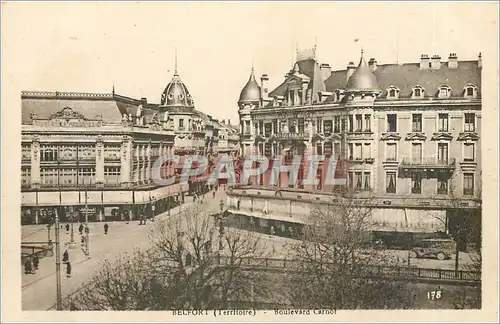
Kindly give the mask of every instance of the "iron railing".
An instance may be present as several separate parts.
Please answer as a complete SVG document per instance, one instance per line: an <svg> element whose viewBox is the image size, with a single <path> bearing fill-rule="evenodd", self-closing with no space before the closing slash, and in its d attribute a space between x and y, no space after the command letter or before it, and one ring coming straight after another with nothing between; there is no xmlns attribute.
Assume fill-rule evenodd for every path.
<svg viewBox="0 0 500 324"><path fill-rule="evenodd" d="M403 158L402 163L402 165L409 166L427 166L434 167L438 166L447 167L451 167L455 165L455 158L446 158L432 157L428 158L418 157L415 157L411 158Z"/></svg>

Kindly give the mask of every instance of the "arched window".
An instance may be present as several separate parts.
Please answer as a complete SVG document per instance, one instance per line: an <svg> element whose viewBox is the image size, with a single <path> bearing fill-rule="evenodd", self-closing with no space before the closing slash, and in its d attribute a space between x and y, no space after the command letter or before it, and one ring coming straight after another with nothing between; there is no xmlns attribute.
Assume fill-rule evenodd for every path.
<svg viewBox="0 0 500 324"><path fill-rule="evenodd" d="M467 84L464 88L464 97L473 98L477 97L477 88L475 85L471 84Z"/></svg>
<svg viewBox="0 0 500 324"><path fill-rule="evenodd" d="M423 98L425 93L425 90L422 86L418 85L417 85L412 88L412 98Z"/></svg>
<svg viewBox="0 0 500 324"><path fill-rule="evenodd" d="M395 99L399 98L400 91L397 87L393 86L390 86L387 90L387 98L391 99Z"/></svg>
<svg viewBox="0 0 500 324"><path fill-rule="evenodd" d="M450 87L446 85L443 85L439 87L438 97L441 98L449 98L451 95L451 89Z"/></svg>

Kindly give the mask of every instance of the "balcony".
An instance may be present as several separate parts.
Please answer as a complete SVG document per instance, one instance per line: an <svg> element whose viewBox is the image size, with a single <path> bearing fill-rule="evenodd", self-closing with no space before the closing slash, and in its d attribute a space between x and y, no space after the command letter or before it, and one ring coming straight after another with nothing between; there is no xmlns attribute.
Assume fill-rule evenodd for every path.
<svg viewBox="0 0 500 324"><path fill-rule="evenodd" d="M307 135L309 134L305 133L301 132L303 133L285 133L275 134L276 138L280 140L307 140L309 136Z"/></svg>
<svg viewBox="0 0 500 324"><path fill-rule="evenodd" d="M440 158L436 158L433 157L429 158L403 158L401 165L407 168L428 168L455 169L455 158L445 158L447 159Z"/></svg>

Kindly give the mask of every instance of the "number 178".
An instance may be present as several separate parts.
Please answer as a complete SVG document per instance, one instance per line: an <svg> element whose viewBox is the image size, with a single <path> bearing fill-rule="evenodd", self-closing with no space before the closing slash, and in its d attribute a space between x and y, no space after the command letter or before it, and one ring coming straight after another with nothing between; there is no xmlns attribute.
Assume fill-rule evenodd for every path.
<svg viewBox="0 0 500 324"><path fill-rule="evenodd" d="M436 300L441 298L442 296L441 291L439 290L437 291L431 291L427 293L427 299L432 300Z"/></svg>

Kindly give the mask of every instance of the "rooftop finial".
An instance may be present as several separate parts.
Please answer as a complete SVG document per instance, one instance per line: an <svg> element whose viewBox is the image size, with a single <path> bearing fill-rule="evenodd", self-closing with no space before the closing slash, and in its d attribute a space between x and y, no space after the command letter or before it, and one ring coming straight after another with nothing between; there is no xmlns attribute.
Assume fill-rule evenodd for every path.
<svg viewBox="0 0 500 324"><path fill-rule="evenodd" d="M361 57L363 57L363 53L364 53L363 47L361 47Z"/></svg>
<svg viewBox="0 0 500 324"><path fill-rule="evenodd" d="M178 75L177 66L177 46L175 49L175 66L174 75Z"/></svg>
<svg viewBox="0 0 500 324"><path fill-rule="evenodd" d="M115 85L113 81L112 90L112 95L115 95Z"/></svg>

